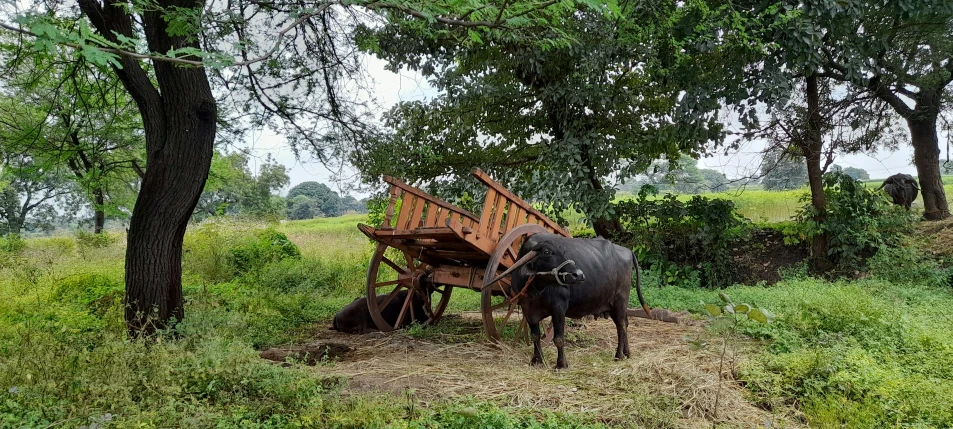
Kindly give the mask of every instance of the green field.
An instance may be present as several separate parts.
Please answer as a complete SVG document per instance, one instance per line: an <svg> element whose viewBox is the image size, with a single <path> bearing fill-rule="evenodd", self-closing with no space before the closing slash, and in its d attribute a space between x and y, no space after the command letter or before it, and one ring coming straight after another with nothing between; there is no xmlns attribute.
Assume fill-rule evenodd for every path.
<svg viewBox="0 0 953 429"><path fill-rule="evenodd" d="M809 189L806 187L794 190L782 191L767 191L752 185L752 187L719 193L705 193L700 195L710 198L724 198L734 202L738 211L742 215L755 222L778 222L790 220L797 210L809 202ZM953 194L953 176L944 176L943 181L945 191L947 195ZM883 180L872 180L864 182L868 188L877 189ZM922 196L918 194L917 199L912 203L912 208L922 208ZM624 199L635 198L630 194L621 192L617 195L617 199ZM680 199L686 200L692 196L681 194Z"/></svg>
<svg viewBox="0 0 953 429"><path fill-rule="evenodd" d="M703 328L680 327L710 343L711 350L693 351L693 341L676 332L635 353L630 361L612 362L609 347L600 347L596 332L573 331L571 368L557 373L550 368L530 370L526 345L495 351L502 361L467 360L471 354L490 351L478 328L454 318L436 328L417 328L387 336L394 342L407 335L440 353L408 357L444 365L458 365L470 372L481 366L498 367L508 379L525 380L506 393L474 388L417 400L414 391L355 390L341 363L278 365L258 358L258 351L274 345L307 343L328 324L335 311L363 293L366 265L373 247L354 227L361 215L272 224L300 248L302 258L274 261L240 274L228 264L230 250L242 246L269 224L215 221L189 229L184 260L187 318L158 342L127 340L121 314L123 236L100 248L70 236L30 239L21 253L4 251L0 289L0 427L31 428L97 426L124 428L195 427L423 427L427 428L592 427L711 427L753 427L770 418L773 427L873 427L950 427L953 423L953 294L936 273L916 266L897 267L890 261L873 262L875 275L859 281L830 283L793 272L773 287L734 286L725 290L735 301L756 304L778 315L774 324L741 323L728 377L721 417L714 417L708 395L714 395L712 372L674 378L665 368L676 368L693 355L703 368L718 368L720 338ZM711 290L648 287L645 296L652 306L700 313L700 302L717 302L717 293ZM733 196L740 208L780 214L780 193L747 191ZM477 293L457 291L448 314L478 309ZM530 385L557 388L550 401L533 401ZM569 400L571 394L583 395L595 405L579 405ZM476 386L493 372L468 376ZM623 380L613 376L627 370L637 374ZM578 393L557 387L578 385ZM655 328L632 323L649 333Z"/></svg>

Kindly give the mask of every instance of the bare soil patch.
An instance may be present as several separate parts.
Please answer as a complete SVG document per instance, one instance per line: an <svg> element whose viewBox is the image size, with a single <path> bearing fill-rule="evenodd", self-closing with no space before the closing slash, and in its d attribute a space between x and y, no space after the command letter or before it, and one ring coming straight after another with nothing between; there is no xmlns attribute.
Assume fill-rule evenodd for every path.
<svg viewBox="0 0 953 429"><path fill-rule="evenodd" d="M687 318L680 323L668 323L631 317L628 331L632 357L622 361L613 361L616 339L615 326L607 319L576 321L567 328L567 352L570 368L554 371L555 349L550 343L545 349L545 367L530 367L531 345L516 341L496 346L482 337L478 312L446 317L439 326L426 328L410 336L407 331L353 335L323 329L316 334L316 344L346 343L353 349L333 362L315 369L316 376L347 378L344 395L391 394L413 398L424 403L466 396L507 406L575 413L587 413L612 426L641 427L711 428L714 421L721 427L764 427L769 420L772 427L801 427L801 419L794 410L777 408L768 412L746 401L746 391L733 378L733 369L744 360L744 353L733 355L722 371L723 383L717 414L714 405L719 386L719 346L709 350L692 350L690 340L707 337L700 322Z"/></svg>
<svg viewBox="0 0 953 429"><path fill-rule="evenodd" d="M783 235L780 231L764 229L754 231L749 241L742 246L732 249L733 258L738 265L738 271L741 275L739 283L753 285L763 281L767 284L774 284L781 280L780 272L801 262L809 256L809 252L805 246L797 245L785 245Z"/></svg>

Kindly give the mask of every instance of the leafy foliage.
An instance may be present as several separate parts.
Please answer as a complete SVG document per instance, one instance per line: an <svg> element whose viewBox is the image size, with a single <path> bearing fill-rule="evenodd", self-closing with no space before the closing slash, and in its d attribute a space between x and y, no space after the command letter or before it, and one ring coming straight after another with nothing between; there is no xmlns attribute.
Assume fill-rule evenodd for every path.
<svg viewBox="0 0 953 429"><path fill-rule="evenodd" d="M208 180L192 218L197 222L209 216L220 215L238 216L254 218L281 218L284 214L283 201L277 200L273 193L287 185L289 180L285 166L277 163L268 156L260 166L257 176L252 174L248 167L249 157L243 153L238 152L230 154L216 154L213 158Z"/></svg>
<svg viewBox="0 0 953 429"><path fill-rule="evenodd" d="M580 7L573 17L558 21L558 28L572 37L575 43L544 50L524 41L507 38L487 39L480 45L460 44L453 40L423 37L396 23L375 30L367 29L359 36L372 39L392 68L406 66L422 71L444 95L430 101L401 103L388 113L384 123L394 131L391 136L364 142L353 160L369 183L386 174L430 185L430 191L453 202L466 192L479 201L482 190L468 175L470 168L478 166L517 194L529 200L544 202L555 214L573 205L591 220L614 219L614 180L625 180L645 171L662 154L675 161L682 153L698 155L706 143L720 143L724 133L715 116L724 93L710 85L694 85L703 69L706 77L730 72L714 64L725 53L726 46L751 48L729 35L725 44L696 52L695 29L708 34L707 5L697 1L682 5L669 4L646 7L622 4L617 15ZM539 36L548 37L553 30L545 29Z"/></svg>
<svg viewBox="0 0 953 429"><path fill-rule="evenodd" d="M312 181L307 181L294 186L287 193L289 219L307 219L324 216L334 217L343 215L347 212L367 213L367 205L349 196L342 197L325 184Z"/></svg>
<svg viewBox="0 0 953 429"><path fill-rule="evenodd" d="M843 173L833 172L824 175L824 192L827 203L827 209L823 224L818 224L815 220L816 211L811 204L806 204L795 216L796 222L785 229L786 242L793 243L811 240L815 234L828 234L829 240L828 258L843 272L848 273L864 269L866 259L876 254L878 249L893 247L900 245L904 236L912 232L912 219L909 213L898 206L889 203L884 194L867 188L863 183ZM809 198L805 196L802 201Z"/></svg>
<svg viewBox="0 0 953 429"><path fill-rule="evenodd" d="M56 186L77 194L68 211L78 211L81 206L96 213L93 219L85 218L79 220L95 222L98 232L107 218L125 219L129 216L138 190L139 173L146 167L141 119L134 103L110 69L94 62L76 58L67 53L56 51L34 53L33 58L27 58L13 45L0 45L0 56L4 64L4 84L0 94L0 121L6 130L1 133L0 148L7 157L18 156L30 159L35 168L43 168L47 174L58 179Z"/></svg>
<svg viewBox="0 0 953 429"><path fill-rule="evenodd" d="M765 190L790 190L803 187L807 181L807 170L804 160L785 151L770 151L764 154L761 171L762 179L762 184Z"/></svg>
<svg viewBox="0 0 953 429"><path fill-rule="evenodd" d="M248 241L230 249L232 265L237 273L241 274L260 269L271 262L278 261L288 258L300 259L300 252L295 244L288 240L286 235L272 229L267 229L255 234L255 239Z"/></svg>
<svg viewBox="0 0 953 429"><path fill-rule="evenodd" d="M646 184L650 185L662 192L673 191L680 194L696 194L712 192L723 192L728 190L729 181L723 173L710 169L698 168L697 161L689 156L684 155L674 162L666 160L654 161L645 174L645 179L640 178L633 182L620 186L620 190L636 193Z"/></svg>
<svg viewBox="0 0 953 429"><path fill-rule="evenodd" d="M665 283L674 284L684 284L696 281L706 287L722 287L733 283L736 275L730 249L748 233L749 223L738 215L732 202L724 199L711 199L695 195L687 202L679 201L675 195L667 194L658 199L649 199L650 189L646 186L635 200L621 201L616 206L626 230L632 234L631 243L640 260L649 267L660 272Z"/></svg>

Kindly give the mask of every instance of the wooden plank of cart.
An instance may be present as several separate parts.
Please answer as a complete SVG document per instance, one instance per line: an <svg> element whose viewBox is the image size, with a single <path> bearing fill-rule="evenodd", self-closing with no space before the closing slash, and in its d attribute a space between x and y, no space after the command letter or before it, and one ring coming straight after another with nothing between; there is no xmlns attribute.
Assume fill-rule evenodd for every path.
<svg viewBox="0 0 953 429"><path fill-rule="evenodd" d="M570 233L477 168L471 173L488 188L480 217L391 177L383 178L390 186L390 200L381 228L358 224L360 231L378 243L368 269L366 291L368 298L383 294L388 296L379 304L376 298L367 300L371 316L379 329L385 333L414 319L411 297L415 294L425 300L426 324L436 323L442 315L449 301L453 288L464 288L482 293L481 310L486 333L491 340L499 340L501 332L511 319L515 322L516 304L510 301L503 291L501 283L508 284L508 278L489 285L491 280L514 263L519 249L526 237L539 232L549 232L569 237ZM402 290L408 290L396 323L392 326L382 316L381 312Z"/></svg>

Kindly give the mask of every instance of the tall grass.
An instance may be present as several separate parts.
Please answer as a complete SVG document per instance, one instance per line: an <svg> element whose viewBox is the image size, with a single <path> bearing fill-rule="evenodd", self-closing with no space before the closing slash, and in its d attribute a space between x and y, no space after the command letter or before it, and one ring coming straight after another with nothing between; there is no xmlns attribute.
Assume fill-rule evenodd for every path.
<svg viewBox="0 0 953 429"><path fill-rule="evenodd" d="M127 339L121 305L123 282L123 237L117 236L102 246L80 245L74 237L28 239L25 247L5 256L0 272L0 427L31 428L65 427L306 428L425 427L599 427L579 417L507 408L462 398L425 404L387 394L343 395L339 391L346 381L293 365L286 368L258 358L259 348L311 340L316 329L323 329L335 311L363 293L365 272L372 246L355 228L360 216L276 224L237 223L211 220L188 231L183 261L186 319L154 341ZM235 272L233 250L253 243L259 233L270 229L286 233L301 250L300 258L277 258L243 274Z"/></svg>
<svg viewBox="0 0 953 429"><path fill-rule="evenodd" d="M347 380L322 376L322 371L275 365L257 358L258 350L275 345L310 341L340 307L364 293L366 267L374 245L355 229L363 216L265 224L212 221L189 228L183 264L187 319L152 343L126 338L121 309L124 237L117 235L104 246L80 245L74 236L28 239L24 248L7 251L0 260L0 427L76 427L94 424L116 427L576 427L599 426L587 418L505 407L505 402L481 403L462 397L422 404L408 398L381 393L341 394ZM725 290L738 302L749 302L773 311L778 317L774 325L743 325L743 331L761 345L738 370L758 405L798 404L813 427L948 427L953 425L953 374L948 363L953 361L953 295L935 266L912 267L885 256L872 271L881 277L833 284L792 273L789 279L769 288L734 286ZM249 244L260 231L283 232L300 250L300 258L280 258L264 262L249 272L235 272L231 249ZM651 277L645 281L646 298L653 307L699 311L701 302L717 301L717 291L668 287L660 289ZM479 293L457 289L447 314L479 309ZM740 203L768 206L775 193L749 191L734 196Z"/></svg>

